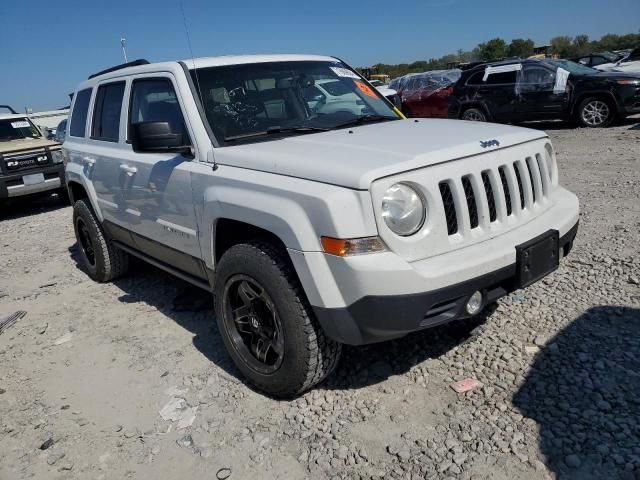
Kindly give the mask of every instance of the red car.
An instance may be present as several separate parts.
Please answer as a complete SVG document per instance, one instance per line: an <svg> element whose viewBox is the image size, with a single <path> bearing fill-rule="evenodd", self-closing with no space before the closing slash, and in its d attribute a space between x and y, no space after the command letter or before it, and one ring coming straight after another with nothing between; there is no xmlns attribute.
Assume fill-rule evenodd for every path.
<svg viewBox="0 0 640 480"><path fill-rule="evenodd" d="M432 71L419 74L411 74L404 82L400 82L401 86L398 92L401 100L402 110L405 115L409 117L436 118L448 118L448 97L453 91L452 87L461 75L461 71L457 69L447 70Z"/></svg>

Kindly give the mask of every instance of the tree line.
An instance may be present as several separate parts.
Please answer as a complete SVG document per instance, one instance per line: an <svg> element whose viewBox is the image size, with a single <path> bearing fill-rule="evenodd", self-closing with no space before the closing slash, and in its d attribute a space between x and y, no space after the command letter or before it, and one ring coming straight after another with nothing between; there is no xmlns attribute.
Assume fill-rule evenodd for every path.
<svg viewBox="0 0 640 480"><path fill-rule="evenodd" d="M515 57L527 58L533 54L535 44L533 40L518 38L508 43L503 38L495 38L478 45L472 50L468 51L462 50L436 58L411 63L387 64L380 63L372 66L380 72L388 74L393 78L407 74L420 72L450 68L450 65L462 62L467 62ZM631 33L623 35L607 34L596 40L590 40L587 35L567 36L557 36L551 39L550 43L553 54L563 58L571 58L594 52L618 50L640 47L640 33Z"/></svg>

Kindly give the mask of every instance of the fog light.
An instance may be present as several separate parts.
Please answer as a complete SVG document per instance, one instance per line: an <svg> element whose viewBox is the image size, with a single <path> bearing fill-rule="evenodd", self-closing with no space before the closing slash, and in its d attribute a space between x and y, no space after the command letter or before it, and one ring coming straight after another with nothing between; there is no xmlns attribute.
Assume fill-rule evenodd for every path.
<svg viewBox="0 0 640 480"><path fill-rule="evenodd" d="M466 306L466 310L469 315L474 315L478 313L481 309L483 304L483 294L479 291L477 291L472 294L467 302Z"/></svg>

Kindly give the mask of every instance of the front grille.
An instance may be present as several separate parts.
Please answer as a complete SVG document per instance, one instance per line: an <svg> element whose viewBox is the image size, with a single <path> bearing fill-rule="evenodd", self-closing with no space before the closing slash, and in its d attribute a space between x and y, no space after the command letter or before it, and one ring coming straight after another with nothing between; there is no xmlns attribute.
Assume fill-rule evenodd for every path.
<svg viewBox="0 0 640 480"><path fill-rule="evenodd" d="M458 232L458 227L456 211L453 196L450 185L446 182L441 182L439 185L441 196L443 203L447 227L448 235L452 235Z"/></svg>
<svg viewBox="0 0 640 480"><path fill-rule="evenodd" d="M479 225L478 216L478 211L476 203L476 199L474 193L473 187L470 180L469 176L462 177L462 183L465 194L470 220L470 224L471 228L475 228Z"/></svg>
<svg viewBox="0 0 640 480"><path fill-rule="evenodd" d="M488 171L484 171L481 175L482 176L483 184L485 189L485 193L487 197L489 210L490 222L494 222L497 218L496 201L490 179Z"/></svg>
<svg viewBox="0 0 640 480"><path fill-rule="evenodd" d="M6 155L2 156L5 166L5 168L8 173L12 173L41 167L48 164L50 160L48 152L43 149L42 150L32 151L25 153Z"/></svg>
<svg viewBox="0 0 640 480"><path fill-rule="evenodd" d="M505 167L499 167L499 173L504 193L505 199L507 216L512 214L512 208L511 195L506 176L505 171Z"/></svg>
<svg viewBox="0 0 640 480"><path fill-rule="evenodd" d="M537 155L499 166L497 170L491 169L482 171L478 178L476 174L468 174L460 177L441 180L439 185L448 235L450 236L460 232L464 235L466 231L501 220L506 216L519 215L525 210L544 200L548 193L551 180L546 172L541 166L541 157ZM464 223L465 214L468 213L468 223ZM454 195L464 195L464 198L456 199ZM466 207L467 212L461 212L460 209ZM503 195L499 195L501 185Z"/></svg>

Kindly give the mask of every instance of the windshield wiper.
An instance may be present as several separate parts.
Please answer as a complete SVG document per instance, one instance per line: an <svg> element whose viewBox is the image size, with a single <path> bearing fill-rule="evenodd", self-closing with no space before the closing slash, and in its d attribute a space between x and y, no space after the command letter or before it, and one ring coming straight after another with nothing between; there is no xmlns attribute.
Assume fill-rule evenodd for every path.
<svg viewBox="0 0 640 480"><path fill-rule="evenodd" d="M334 126L334 128L340 128L349 126L354 125L359 125L370 122L374 122L386 120L398 120L398 117L392 117L381 115L368 114L354 118L350 120L340 123Z"/></svg>
<svg viewBox="0 0 640 480"><path fill-rule="evenodd" d="M231 142L248 138L263 136L281 133L302 133L325 132L331 130L328 128L303 125L296 126L291 126L287 127L273 126L264 131L254 132L233 136L224 138L224 142Z"/></svg>

